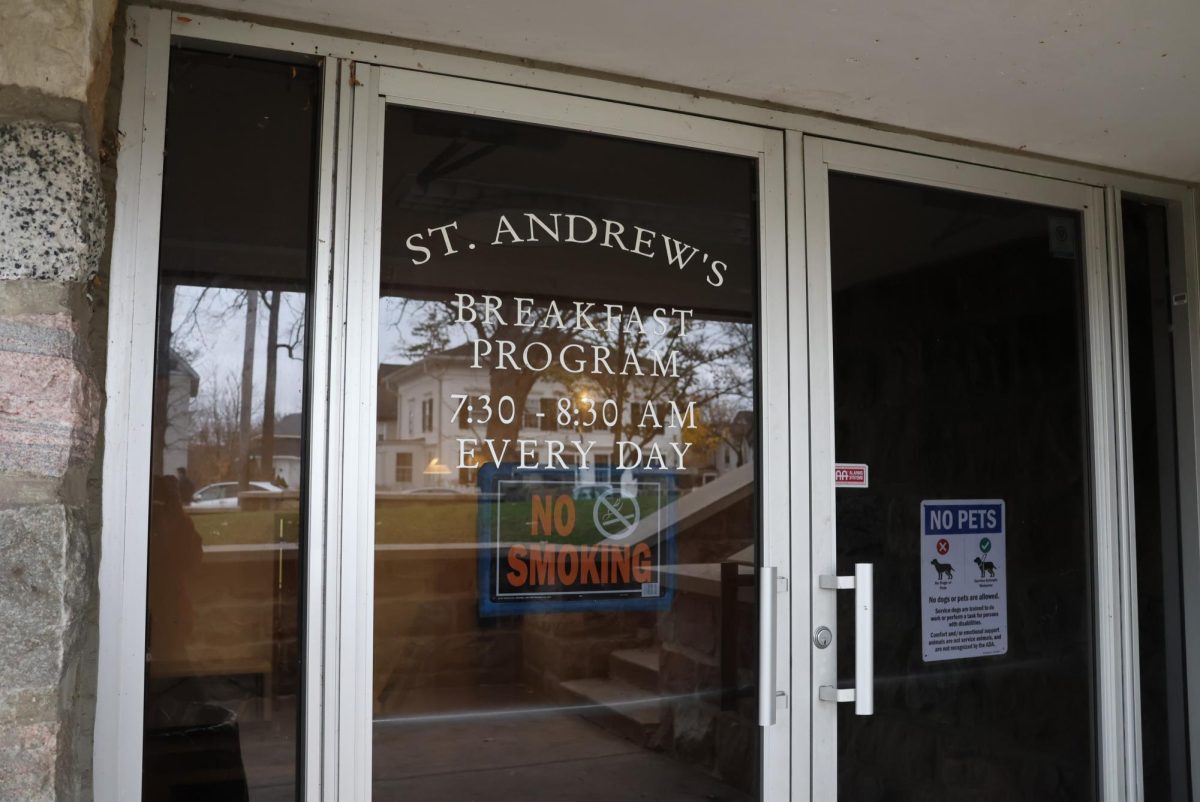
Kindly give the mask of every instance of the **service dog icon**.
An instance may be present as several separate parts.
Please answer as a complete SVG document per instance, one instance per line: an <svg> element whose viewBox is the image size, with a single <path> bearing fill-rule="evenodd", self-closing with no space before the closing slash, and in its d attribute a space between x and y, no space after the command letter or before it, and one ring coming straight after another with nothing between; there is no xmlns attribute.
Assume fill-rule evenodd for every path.
<svg viewBox="0 0 1200 802"><path fill-rule="evenodd" d="M988 576L995 579L995 566L993 562L984 560L977 556L974 560L975 564L979 567L981 578Z"/></svg>

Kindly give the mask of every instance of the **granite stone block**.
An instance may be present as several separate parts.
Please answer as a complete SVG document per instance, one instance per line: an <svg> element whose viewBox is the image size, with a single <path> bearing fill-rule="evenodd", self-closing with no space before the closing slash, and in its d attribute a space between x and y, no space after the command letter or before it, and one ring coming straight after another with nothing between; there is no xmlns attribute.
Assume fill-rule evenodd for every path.
<svg viewBox="0 0 1200 802"><path fill-rule="evenodd" d="M104 244L106 216L98 165L88 150L83 126L22 121L0 124L0 279L28 278L53 281L84 281L97 272Z"/></svg>
<svg viewBox="0 0 1200 802"><path fill-rule="evenodd" d="M66 310L54 313L0 314L0 473L62 478L72 467L88 465L93 458L102 405L100 394L92 378L86 352L80 343L77 321ZM0 293L5 293L9 286L26 282L0 282Z"/></svg>
<svg viewBox="0 0 1200 802"><path fill-rule="evenodd" d="M58 725L53 722L38 723L7 728L0 740L0 799L27 802L48 802L59 799L55 786L55 769L58 753Z"/></svg>

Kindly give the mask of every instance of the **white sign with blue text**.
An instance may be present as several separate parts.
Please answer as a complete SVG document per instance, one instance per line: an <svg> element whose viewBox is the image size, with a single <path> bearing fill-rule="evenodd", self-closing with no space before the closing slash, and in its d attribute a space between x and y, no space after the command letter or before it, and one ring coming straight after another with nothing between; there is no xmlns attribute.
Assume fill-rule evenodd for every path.
<svg viewBox="0 0 1200 802"><path fill-rule="evenodd" d="M1006 583L1006 530L1005 501L994 500L926 500L921 502L921 593L923 658L925 662L1002 655L1008 651L1008 633Z"/></svg>

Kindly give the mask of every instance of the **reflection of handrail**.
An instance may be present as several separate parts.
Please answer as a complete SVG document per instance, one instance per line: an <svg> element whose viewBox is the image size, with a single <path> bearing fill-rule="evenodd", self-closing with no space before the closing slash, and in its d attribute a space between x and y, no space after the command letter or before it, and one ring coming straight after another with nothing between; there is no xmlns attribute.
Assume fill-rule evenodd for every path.
<svg viewBox="0 0 1200 802"><path fill-rule="evenodd" d="M754 484L754 465L746 464L724 474L712 481L683 494L660 510L658 515L643 518L628 538L626 542L634 543L655 538L662 527L674 525L681 531L726 509L752 493Z"/></svg>

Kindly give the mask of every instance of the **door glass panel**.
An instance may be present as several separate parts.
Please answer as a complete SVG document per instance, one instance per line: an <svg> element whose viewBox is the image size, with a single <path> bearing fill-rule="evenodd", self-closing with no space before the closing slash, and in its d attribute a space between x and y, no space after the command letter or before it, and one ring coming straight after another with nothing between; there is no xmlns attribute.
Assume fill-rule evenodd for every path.
<svg viewBox="0 0 1200 802"><path fill-rule="evenodd" d="M1081 218L1075 212L921 186L835 173L830 176L836 455L839 462L868 463L869 487L837 489L837 557L839 574L852 574L856 562L875 564L875 715L855 717L852 705L839 705L839 797L846 800L1080 800L1096 798L1092 527ZM849 597L839 599L838 665L843 686L853 686L853 610Z"/></svg>
<svg viewBox="0 0 1200 802"><path fill-rule="evenodd" d="M1129 368L1131 432L1135 499L1135 539L1137 571L1138 644L1141 691L1141 725L1144 798L1180 802L1190 799L1184 646L1183 584L1178 474L1177 469L1173 321L1166 207L1127 199L1122 205Z"/></svg>
<svg viewBox="0 0 1200 802"><path fill-rule="evenodd" d="M748 800L758 796L760 749L754 695L757 672L755 568L758 561L756 320L758 289L757 163L752 159L440 112L391 107L386 112L383 178L376 477L373 791L377 800Z"/></svg>
<svg viewBox="0 0 1200 802"><path fill-rule="evenodd" d="M311 280L319 70L314 66L174 49L171 56L164 166L154 382L149 524L143 800L290 799L296 796L300 671L299 611L302 502L307 485L304 470L306 316Z"/></svg>

